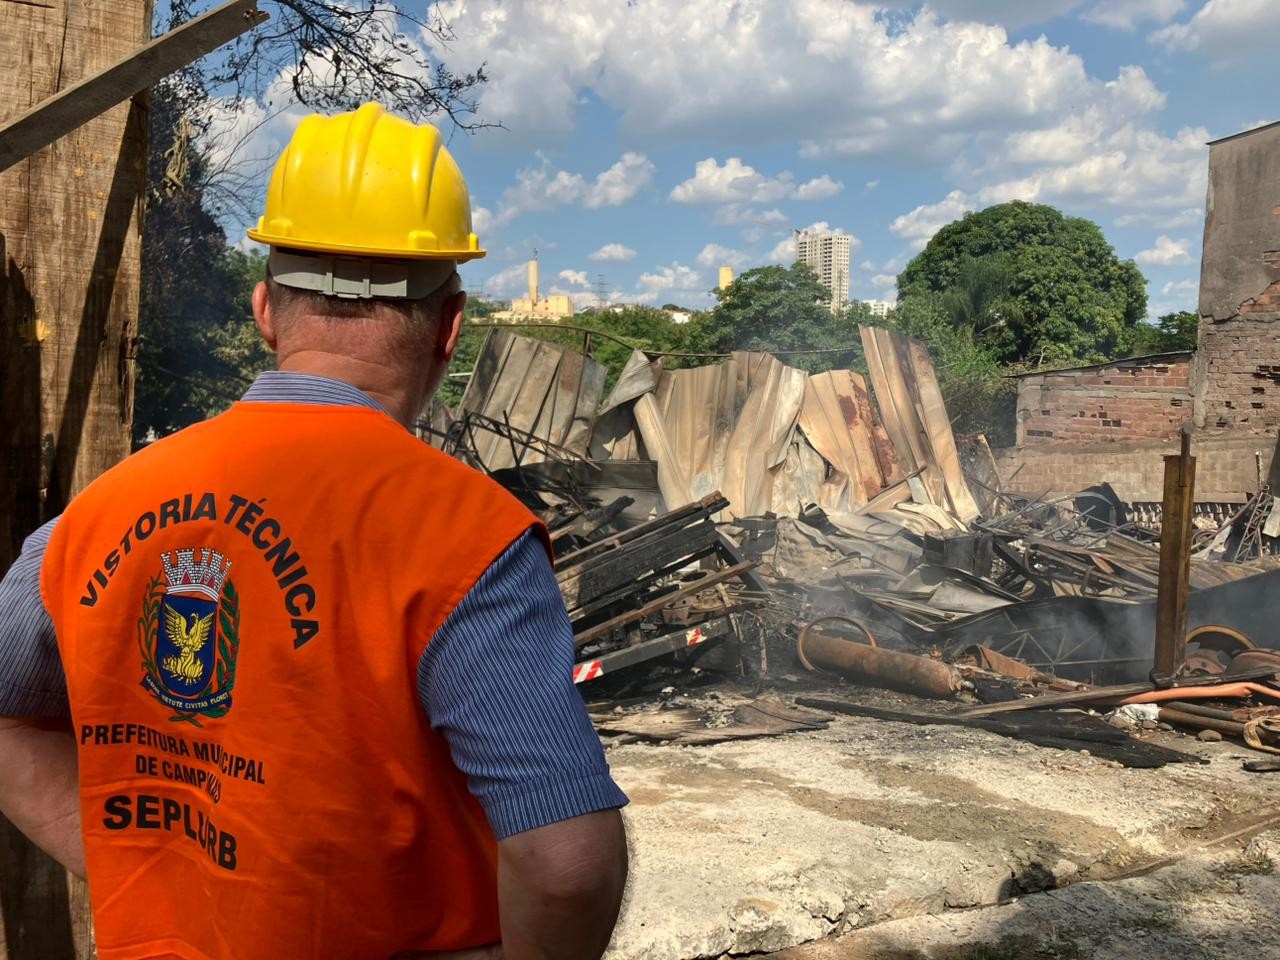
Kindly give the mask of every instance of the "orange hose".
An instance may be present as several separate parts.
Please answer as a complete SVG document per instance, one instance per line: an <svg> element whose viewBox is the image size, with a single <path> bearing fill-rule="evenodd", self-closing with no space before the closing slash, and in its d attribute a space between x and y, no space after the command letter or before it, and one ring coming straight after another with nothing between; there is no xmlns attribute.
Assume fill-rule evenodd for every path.
<svg viewBox="0 0 1280 960"><path fill-rule="evenodd" d="M1211 698L1243 698L1255 693L1280 700L1280 691L1260 684L1249 682L1237 682L1214 686L1192 687L1177 687L1144 693L1113 701L1121 705L1157 703L1169 700Z"/></svg>

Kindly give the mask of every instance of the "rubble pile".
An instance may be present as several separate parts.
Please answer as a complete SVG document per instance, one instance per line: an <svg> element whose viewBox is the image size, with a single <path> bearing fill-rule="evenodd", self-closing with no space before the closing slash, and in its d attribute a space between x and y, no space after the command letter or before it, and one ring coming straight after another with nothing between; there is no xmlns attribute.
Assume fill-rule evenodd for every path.
<svg viewBox="0 0 1280 960"><path fill-rule="evenodd" d="M714 365L675 370L637 350L606 397L604 367L573 350L495 329L489 334L457 412L438 409L422 430L429 441L494 477L546 521L556 550L557 574L579 651L573 677L594 704L601 733L625 738L697 743L807 729L824 720L803 707L913 722L967 724L1053 747L1100 751L1126 765L1154 766L1193 758L1138 740L1154 725L1234 737L1258 749L1280 753L1280 655L1257 647L1251 637L1271 637L1259 602L1277 578L1280 511L1265 486L1243 508L1199 526L1188 561L1191 589L1185 664L1175 677L1152 677L1152 643L1162 579L1159 533L1147 511L1132 512L1105 482L1069 497L1033 498L1004 493L984 438L955 439L932 365L922 345L887 330L860 328L869 376L845 369L812 375L766 354L739 352ZM844 698L751 701L724 718L699 714L673 696L700 681L728 674L775 686L807 675L814 687L837 685ZM879 689L924 698L909 710L852 698ZM637 701L647 705L639 716L616 712ZM1073 708L1072 714L1031 712L1049 706ZM943 714L943 700L969 705Z"/></svg>

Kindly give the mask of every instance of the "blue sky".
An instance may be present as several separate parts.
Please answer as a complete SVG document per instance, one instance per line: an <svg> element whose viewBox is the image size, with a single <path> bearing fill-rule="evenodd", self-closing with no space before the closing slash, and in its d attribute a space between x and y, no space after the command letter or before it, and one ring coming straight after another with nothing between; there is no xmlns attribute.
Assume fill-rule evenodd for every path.
<svg viewBox="0 0 1280 960"><path fill-rule="evenodd" d="M450 145L470 183L477 227L490 257L464 268L469 288L500 298L522 292L524 262L535 247L541 252L543 286L590 303L600 274L614 300L707 307L720 264L742 269L789 260L790 229L824 223L856 236L851 295L864 299L893 299L892 277L938 228L966 211L1013 198L1042 201L1097 221L1122 257L1135 257L1148 279L1152 315L1195 306L1204 211L1207 140L1280 118L1274 98L1280 66L1270 46L1280 31L1280 0L936 0L931 4L821 0L452 0L433 6L456 35L448 49L426 48L459 72L484 63L491 79L479 95L479 118L503 127L452 135ZM281 145L301 111L290 111L258 129L249 148L265 156Z"/></svg>

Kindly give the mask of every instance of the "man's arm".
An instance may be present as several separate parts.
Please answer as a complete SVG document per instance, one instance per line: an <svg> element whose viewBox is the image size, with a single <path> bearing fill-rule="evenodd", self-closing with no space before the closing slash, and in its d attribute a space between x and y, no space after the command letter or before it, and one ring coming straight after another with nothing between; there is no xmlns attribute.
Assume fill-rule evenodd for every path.
<svg viewBox="0 0 1280 960"><path fill-rule="evenodd" d="M0 811L35 843L82 878L85 870L80 821L76 748L70 728L70 715L64 676L52 623L40 596L40 570L56 520L37 530L26 542L21 553L0 583Z"/></svg>
<svg viewBox="0 0 1280 960"><path fill-rule="evenodd" d="M63 724L29 719L0 718L0 810L25 836L77 876L83 878L86 874L79 799L77 754L74 736Z"/></svg>
<svg viewBox="0 0 1280 960"><path fill-rule="evenodd" d="M566 958L599 958L607 946L618 916L627 877L627 847L621 815L615 809L585 815L508 837L499 843L499 886L504 960L562 960Z"/></svg>
<svg viewBox="0 0 1280 960"><path fill-rule="evenodd" d="M528 532L499 557L456 608L428 646L419 668L419 690L431 725L447 739L456 765L468 776L471 789L484 808L500 845L499 898L506 960L554 957L558 960L595 960L604 951L616 922L627 872L627 849L619 809L627 800L610 777L601 746L571 676L575 647L560 592L540 541Z"/></svg>

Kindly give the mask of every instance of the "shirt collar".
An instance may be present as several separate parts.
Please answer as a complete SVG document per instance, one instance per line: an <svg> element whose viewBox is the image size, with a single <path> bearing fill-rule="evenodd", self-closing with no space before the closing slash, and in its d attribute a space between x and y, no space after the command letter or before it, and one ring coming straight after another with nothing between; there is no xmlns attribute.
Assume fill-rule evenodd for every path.
<svg viewBox="0 0 1280 960"><path fill-rule="evenodd" d="M289 371L269 371L260 374L241 398L246 402L289 403L328 406L352 406L369 408L386 413L385 408L370 396L351 384L331 378Z"/></svg>

